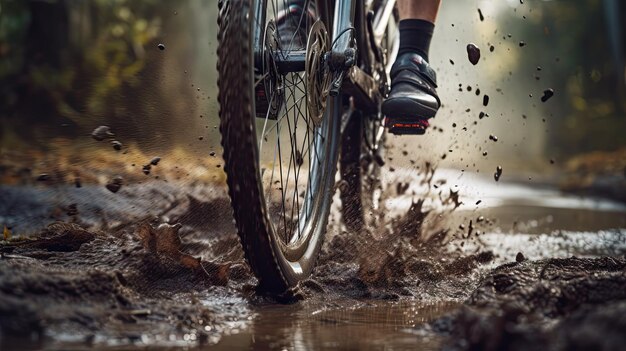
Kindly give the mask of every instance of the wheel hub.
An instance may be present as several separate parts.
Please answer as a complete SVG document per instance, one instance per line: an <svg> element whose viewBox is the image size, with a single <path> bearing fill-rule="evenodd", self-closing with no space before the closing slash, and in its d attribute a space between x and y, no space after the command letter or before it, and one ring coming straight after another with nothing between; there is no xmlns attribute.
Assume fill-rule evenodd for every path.
<svg viewBox="0 0 626 351"><path fill-rule="evenodd" d="M284 91L282 88L283 80L278 71L274 55L280 48L280 42L277 33L277 28L274 21L269 21L266 26L263 39L262 65L260 75L256 78L261 80L255 87L256 113L257 117L263 118L276 119L282 105L284 98Z"/></svg>

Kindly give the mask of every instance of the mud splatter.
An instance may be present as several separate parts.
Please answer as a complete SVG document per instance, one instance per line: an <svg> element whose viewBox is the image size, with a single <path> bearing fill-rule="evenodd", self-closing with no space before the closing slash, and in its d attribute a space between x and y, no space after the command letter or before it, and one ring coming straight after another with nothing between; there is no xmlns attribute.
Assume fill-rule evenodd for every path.
<svg viewBox="0 0 626 351"><path fill-rule="evenodd" d="M494 179L496 182L499 181L503 170L501 166L497 166L494 175Z"/></svg>
<svg viewBox="0 0 626 351"><path fill-rule="evenodd" d="M106 188L111 192L113 193L117 193L121 188L123 184L123 179L121 176L117 176L112 179L106 184Z"/></svg>
<svg viewBox="0 0 626 351"><path fill-rule="evenodd" d="M93 130L91 134L92 138L98 141L102 141L106 139L106 138L113 137L114 135L108 126L99 126Z"/></svg>
<svg viewBox="0 0 626 351"><path fill-rule="evenodd" d="M480 55L480 50L475 44L471 43L469 44L468 44L466 50L467 48L468 60L474 65L475 65L479 62L481 54Z"/></svg>
<svg viewBox="0 0 626 351"><path fill-rule="evenodd" d="M541 98L541 101L545 103L546 102L551 98L554 96L554 90L552 89L546 89L548 90L544 90L543 95Z"/></svg>

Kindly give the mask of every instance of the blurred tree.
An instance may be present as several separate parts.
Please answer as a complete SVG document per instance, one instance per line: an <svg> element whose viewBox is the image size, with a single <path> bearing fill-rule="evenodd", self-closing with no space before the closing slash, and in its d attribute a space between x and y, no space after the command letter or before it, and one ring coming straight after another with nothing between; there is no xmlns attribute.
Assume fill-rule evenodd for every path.
<svg viewBox="0 0 626 351"><path fill-rule="evenodd" d="M539 21L529 26L527 22L519 26L519 30L525 38L533 38L533 54L543 62L546 69L542 74L557 84L553 87L567 105L563 106L554 106L546 105L552 116L548 119L550 127L550 145L554 152L562 154L570 154L598 149L615 149L626 144L623 131L626 127L625 69L623 55L625 44L622 34L626 29L622 11L625 4L614 0L575 0L577 1L525 2L531 9L536 5Z"/></svg>
<svg viewBox="0 0 626 351"><path fill-rule="evenodd" d="M148 65L160 65L161 61L146 61L146 47L156 48L156 38L159 34L164 21L181 1L133 0L97 0L91 1L69 0L33 1L13 0L3 0L0 9L0 123L3 127L1 131L3 144L17 143L24 139L30 139L38 133L62 132L75 135L79 130L90 128L94 123L117 123L133 112L146 116L143 111L159 92L155 86L139 84L142 73ZM142 136L140 125L124 124L130 135ZM135 102L121 101L122 97L132 96ZM141 99L149 95L152 99Z"/></svg>

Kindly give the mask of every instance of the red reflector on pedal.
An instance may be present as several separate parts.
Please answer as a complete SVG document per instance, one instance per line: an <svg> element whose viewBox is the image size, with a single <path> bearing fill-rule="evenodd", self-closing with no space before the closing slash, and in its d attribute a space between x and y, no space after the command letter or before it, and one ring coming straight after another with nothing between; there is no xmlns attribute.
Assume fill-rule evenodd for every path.
<svg viewBox="0 0 626 351"><path fill-rule="evenodd" d="M397 120L386 118L385 125L389 130L393 134L416 134L420 135L425 133L425 131L429 126L429 120L415 119L408 121L405 119L399 119Z"/></svg>
<svg viewBox="0 0 626 351"><path fill-rule="evenodd" d="M409 122L405 121L393 121L388 118L387 117L385 125L389 127L410 128L417 128L424 129L429 127L429 123L428 120L417 120Z"/></svg>

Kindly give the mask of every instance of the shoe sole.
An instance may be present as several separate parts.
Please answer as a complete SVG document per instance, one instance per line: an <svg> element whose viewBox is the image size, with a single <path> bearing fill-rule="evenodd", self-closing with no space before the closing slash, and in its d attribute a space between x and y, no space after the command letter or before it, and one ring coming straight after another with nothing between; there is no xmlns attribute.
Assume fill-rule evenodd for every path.
<svg viewBox="0 0 626 351"><path fill-rule="evenodd" d="M397 135L423 135L428 125L427 120L435 116L437 110L427 106L408 98L393 98L385 101L382 106L382 111L386 118L385 126L387 127L390 133Z"/></svg>

